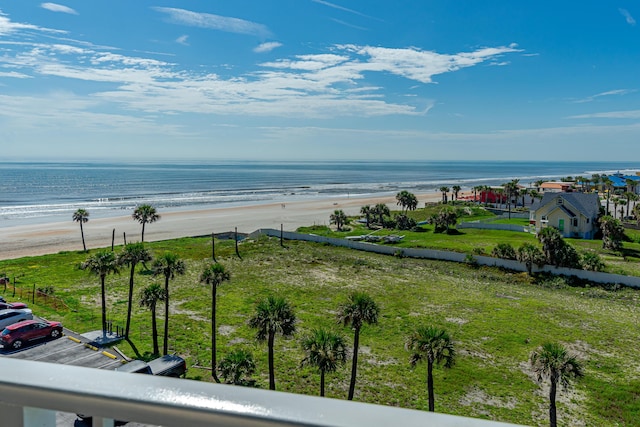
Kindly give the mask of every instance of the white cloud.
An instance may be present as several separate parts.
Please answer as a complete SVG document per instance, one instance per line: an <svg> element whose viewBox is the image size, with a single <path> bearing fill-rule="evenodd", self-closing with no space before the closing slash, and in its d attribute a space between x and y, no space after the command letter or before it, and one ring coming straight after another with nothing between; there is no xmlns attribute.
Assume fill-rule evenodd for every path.
<svg viewBox="0 0 640 427"><path fill-rule="evenodd" d="M571 116L567 118L574 119L589 119L593 118L616 119L640 119L640 110L632 110L628 111L616 111L610 112L594 113L579 115Z"/></svg>
<svg viewBox="0 0 640 427"><path fill-rule="evenodd" d="M237 18L223 16L205 13L199 13L177 8L159 7L152 8L157 11L168 15L170 20L175 23L190 26L217 30L234 33L251 35L266 38L272 35L266 26L256 23Z"/></svg>
<svg viewBox="0 0 640 427"><path fill-rule="evenodd" d="M628 89L620 89L616 90L613 90L600 93L581 99L573 101L576 103L581 103L592 102L598 98L610 96L621 96L636 92L636 90Z"/></svg>
<svg viewBox="0 0 640 427"><path fill-rule="evenodd" d="M58 33L62 34L66 33L65 31L50 29L36 26L36 25L17 23L18 22L13 22L8 18L0 12L0 35L4 35L23 30L32 30L45 32L52 33Z"/></svg>
<svg viewBox="0 0 640 427"><path fill-rule="evenodd" d="M189 45L187 41L189 36L187 35L183 35L179 37L176 40L177 43L188 46Z"/></svg>
<svg viewBox="0 0 640 427"><path fill-rule="evenodd" d="M345 7L323 0L311 0L315 3L321 4L335 9L351 13L360 16L381 21L380 19L376 18L370 16L352 9L349 9Z"/></svg>
<svg viewBox="0 0 640 427"><path fill-rule="evenodd" d="M277 48L282 46L282 44L278 42L267 42L259 45L253 49L254 52L259 53L264 53L269 52Z"/></svg>
<svg viewBox="0 0 640 427"><path fill-rule="evenodd" d="M635 25L636 23L635 19L633 17L628 11L628 10L621 8L619 8L619 11L625 19L627 23L631 25Z"/></svg>
<svg viewBox="0 0 640 427"><path fill-rule="evenodd" d="M43 8L53 12L57 12L71 14L78 15L78 13L73 9L66 6L54 3L42 3L41 6Z"/></svg>

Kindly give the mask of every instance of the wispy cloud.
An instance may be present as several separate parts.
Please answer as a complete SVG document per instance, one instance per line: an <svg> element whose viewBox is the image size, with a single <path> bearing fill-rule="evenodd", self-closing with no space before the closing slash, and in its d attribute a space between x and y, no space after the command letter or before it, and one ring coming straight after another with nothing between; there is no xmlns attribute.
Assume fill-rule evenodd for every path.
<svg viewBox="0 0 640 427"><path fill-rule="evenodd" d="M54 3L50 3L48 2L46 3L42 3L41 6L43 8L53 12L67 13L68 14L78 15L77 11L73 9L66 6Z"/></svg>
<svg viewBox="0 0 640 427"><path fill-rule="evenodd" d="M335 9L347 12L363 17L376 20L378 21L382 21L381 19L370 16L355 10L351 9L323 0L311 0L315 3L321 4Z"/></svg>
<svg viewBox="0 0 640 427"><path fill-rule="evenodd" d="M66 33L65 31L45 28L34 25L15 22L11 21L7 16L0 11L0 35L4 35L12 33L17 31L28 30L32 30L50 33L55 33L62 34Z"/></svg>
<svg viewBox="0 0 640 427"><path fill-rule="evenodd" d="M332 18L331 19L331 20L341 25L352 28L365 31L368 31L368 29L364 27L354 25L338 19Z"/></svg>
<svg viewBox="0 0 640 427"><path fill-rule="evenodd" d="M183 45L188 45L187 39L188 41L188 35L182 35L176 39L176 42Z"/></svg>
<svg viewBox="0 0 640 427"><path fill-rule="evenodd" d="M629 12L629 11L623 8L618 8L619 11L625 19L627 23L631 25L635 25L636 23L635 19L633 17Z"/></svg>
<svg viewBox="0 0 640 427"><path fill-rule="evenodd" d="M570 116L567 118L574 119L589 119L593 118L614 119L640 119L640 110L630 110L628 111L618 111L608 112L594 113L579 115Z"/></svg>
<svg viewBox="0 0 640 427"><path fill-rule="evenodd" d="M266 42L268 43L263 43L254 48L253 51L257 53L264 53L269 52L277 48L282 46L282 44L278 42Z"/></svg>
<svg viewBox="0 0 640 427"><path fill-rule="evenodd" d="M168 15L170 21L178 24L202 28L212 29L227 32L251 35L266 38L271 36L271 33L265 25L237 18L223 16L205 13L200 13L182 9L162 7L153 7L153 9L161 13Z"/></svg>
<svg viewBox="0 0 640 427"><path fill-rule="evenodd" d="M636 92L636 90L630 89L619 89L617 90L613 90L600 93L581 99L573 101L575 103L584 103L591 102L597 99L602 97L615 96L621 96Z"/></svg>

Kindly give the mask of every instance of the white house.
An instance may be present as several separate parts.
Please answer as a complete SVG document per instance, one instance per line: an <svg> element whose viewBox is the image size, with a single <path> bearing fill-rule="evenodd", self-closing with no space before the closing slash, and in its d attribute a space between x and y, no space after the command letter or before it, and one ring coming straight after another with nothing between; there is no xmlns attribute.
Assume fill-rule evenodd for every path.
<svg viewBox="0 0 640 427"><path fill-rule="evenodd" d="M545 193L542 199L534 203L530 209L530 224L535 227L536 234L544 228L549 226L557 228L564 237L593 239L598 229L597 221L600 210L600 200L598 194L592 193L560 192L562 193Z"/></svg>

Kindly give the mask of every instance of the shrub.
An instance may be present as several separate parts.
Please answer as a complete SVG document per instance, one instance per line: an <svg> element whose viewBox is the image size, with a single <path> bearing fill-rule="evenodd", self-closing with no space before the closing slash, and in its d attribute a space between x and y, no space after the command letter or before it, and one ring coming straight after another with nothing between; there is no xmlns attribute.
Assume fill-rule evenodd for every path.
<svg viewBox="0 0 640 427"><path fill-rule="evenodd" d="M495 246L490 254L494 257L512 260L516 260L516 252L512 245L508 243L499 243L496 247Z"/></svg>
<svg viewBox="0 0 640 427"><path fill-rule="evenodd" d="M601 271L605 269L605 265L601 258L597 253L593 252L587 252L582 254L582 265L585 270L594 271Z"/></svg>

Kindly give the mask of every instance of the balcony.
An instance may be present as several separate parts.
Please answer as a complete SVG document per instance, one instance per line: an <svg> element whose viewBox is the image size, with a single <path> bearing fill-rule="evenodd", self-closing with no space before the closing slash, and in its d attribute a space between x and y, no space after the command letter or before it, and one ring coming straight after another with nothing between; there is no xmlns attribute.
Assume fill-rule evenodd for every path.
<svg viewBox="0 0 640 427"><path fill-rule="evenodd" d="M112 427L115 420L129 420L147 424L178 427L203 426L235 427L240 426L256 427L291 426L341 426L464 427L494 427L511 425L490 421L354 402L179 379L158 377L65 365L5 358L0 358L0 410L2 426L55 427L57 412L93 414L93 426Z"/></svg>

